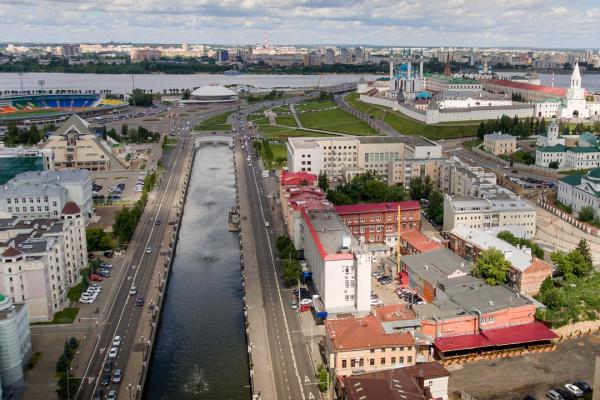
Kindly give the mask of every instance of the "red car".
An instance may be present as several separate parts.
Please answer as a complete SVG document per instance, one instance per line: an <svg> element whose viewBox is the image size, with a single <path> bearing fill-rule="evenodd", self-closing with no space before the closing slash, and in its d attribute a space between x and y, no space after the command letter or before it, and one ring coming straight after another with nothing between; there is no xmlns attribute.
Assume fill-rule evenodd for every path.
<svg viewBox="0 0 600 400"><path fill-rule="evenodd" d="M300 312L310 311L311 309L311 305L309 304L301 304L299 308Z"/></svg>
<svg viewBox="0 0 600 400"><path fill-rule="evenodd" d="M104 279L100 276L95 274L93 274L90 276L90 280L96 282L100 282Z"/></svg>

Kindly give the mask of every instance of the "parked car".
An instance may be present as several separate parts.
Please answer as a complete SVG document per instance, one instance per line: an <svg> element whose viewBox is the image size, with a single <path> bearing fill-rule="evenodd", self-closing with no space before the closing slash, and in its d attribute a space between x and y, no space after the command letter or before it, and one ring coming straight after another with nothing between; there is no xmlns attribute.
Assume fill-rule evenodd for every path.
<svg viewBox="0 0 600 400"><path fill-rule="evenodd" d="M523 400L536 400L536 398L535 397L531 395L528 395L524 397Z"/></svg>
<svg viewBox="0 0 600 400"><path fill-rule="evenodd" d="M572 384L569 383L564 385L565 389L571 393L573 395L577 397L579 397L583 396L584 392L580 388L573 384Z"/></svg>
<svg viewBox="0 0 600 400"><path fill-rule="evenodd" d="M119 335L115 336L112 343L112 347L119 347L121 344L122 340L121 336L117 336Z"/></svg>
<svg viewBox="0 0 600 400"><path fill-rule="evenodd" d="M136 306L143 306L144 304L144 298L140 297L139 296L136 300Z"/></svg>
<svg viewBox="0 0 600 400"><path fill-rule="evenodd" d="M112 382L116 384L120 383L122 379L122 371L119 367L118 369L116 369L113 375Z"/></svg>
<svg viewBox="0 0 600 400"><path fill-rule="evenodd" d="M104 365L103 372L108 373L110 373L112 370L114 365L113 361L108 360Z"/></svg>
<svg viewBox="0 0 600 400"><path fill-rule="evenodd" d="M301 305L308 305L312 304L312 299L301 299L299 303Z"/></svg>
<svg viewBox="0 0 600 400"><path fill-rule="evenodd" d="M112 258L114 256L114 252L112 251L105 251L103 254L104 256L108 258Z"/></svg>
<svg viewBox="0 0 600 400"><path fill-rule="evenodd" d="M588 393L592 391L592 388L587 382L583 381L577 381L573 383L573 384L580 389L585 393Z"/></svg>
<svg viewBox="0 0 600 400"><path fill-rule="evenodd" d="M94 299L86 297L80 297L79 302L83 304L92 304L94 301Z"/></svg>
<svg viewBox="0 0 600 400"><path fill-rule="evenodd" d="M567 390L562 388L558 388L554 390L559 393L562 397L565 400L575 400L576 398L577 397Z"/></svg>
<svg viewBox="0 0 600 400"><path fill-rule="evenodd" d="M102 400L104 397L104 393L103 389L97 389L94 393L93 400Z"/></svg>
<svg viewBox="0 0 600 400"><path fill-rule="evenodd" d="M547 394L546 392L546 397L551 400L566 400L555 390L550 390Z"/></svg>
<svg viewBox="0 0 600 400"><path fill-rule="evenodd" d="M109 350L108 357L109 359L113 359L117 357L118 353L118 349L117 347L113 347Z"/></svg>
<svg viewBox="0 0 600 400"><path fill-rule="evenodd" d="M108 263L101 263L100 266L102 268L108 269L112 269L112 264Z"/></svg>
<svg viewBox="0 0 600 400"><path fill-rule="evenodd" d="M108 400L116 400L117 398L117 392L114 390L110 390L106 398Z"/></svg>
<svg viewBox="0 0 600 400"><path fill-rule="evenodd" d="M104 373L101 379L101 385L104 386L108 386L110 383L110 377L111 379L110 373Z"/></svg>

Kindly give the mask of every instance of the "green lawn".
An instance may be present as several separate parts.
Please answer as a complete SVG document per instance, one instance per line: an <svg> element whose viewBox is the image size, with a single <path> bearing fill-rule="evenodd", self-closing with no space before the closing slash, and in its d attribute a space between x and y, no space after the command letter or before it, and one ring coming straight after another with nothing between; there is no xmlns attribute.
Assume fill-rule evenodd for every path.
<svg viewBox="0 0 600 400"><path fill-rule="evenodd" d="M295 107L300 121L305 128L318 129L355 135L377 135L376 131L363 121L357 118L343 110L336 107L335 103L331 101L309 101L311 102L301 103ZM319 109L328 108L335 107L335 108L319 111Z"/></svg>
<svg viewBox="0 0 600 400"><path fill-rule="evenodd" d="M292 115L283 115L279 116L279 114L276 118L276 123L280 125L290 126L291 127L297 127L296 121Z"/></svg>
<svg viewBox="0 0 600 400"><path fill-rule="evenodd" d="M294 107L297 112L302 111L306 111L319 109L332 107L336 107L336 105L333 101L327 100L322 101L316 100L311 100L313 101L309 101L294 105Z"/></svg>
<svg viewBox="0 0 600 400"><path fill-rule="evenodd" d="M64 324L68 324L72 323L75 319L79 311L79 308L76 307L72 308L67 308L55 314L53 320L48 322L42 322L32 323L35 325Z"/></svg>
<svg viewBox="0 0 600 400"><path fill-rule="evenodd" d="M287 155L287 150L286 145L282 144L269 143L272 153L272 159L268 158L264 146L261 147L260 155L267 169L277 169L281 168L286 165Z"/></svg>
<svg viewBox="0 0 600 400"><path fill-rule="evenodd" d="M83 291L80 282L80 284L77 285L71 288L68 293L68 297L70 301L74 302L78 301Z"/></svg>
<svg viewBox="0 0 600 400"><path fill-rule="evenodd" d="M463 143L463 147L470 148L475 148L484 142L480 139L474 139L476 140L468 141Z"/></svg>
<svg viewBox="0 0 600 400"><path fill-rule="evenodd" d="M345 98L349 105L358 110L371 115L372 117L383 121L402 134L407 135L420 135L432 139L445 139L470 136L475 136L480 122L476 121L465 123L454 123L427 125L405 116L400 113L385 107L369 104L359 101L357 93L352 93Z"/></svg>
<svg viewBox="0 0 600 400"><path fill-rule="evenodd" d="M229 130L230 126L226 124L227 118L233 112L226 112L209 118L203 121L198 125L194 125L194 130Z"/></svg>

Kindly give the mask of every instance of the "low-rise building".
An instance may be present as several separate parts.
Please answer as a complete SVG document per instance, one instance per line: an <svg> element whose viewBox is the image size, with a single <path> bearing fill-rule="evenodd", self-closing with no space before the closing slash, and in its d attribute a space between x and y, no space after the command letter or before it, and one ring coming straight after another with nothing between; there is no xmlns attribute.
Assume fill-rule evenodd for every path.
<svg viewBox="0 0 600 400"><path fill-rule="evenodd" d="M349 313L359 315L365 315L370 312L371 274L371 265L370 256L366 248L353 238L349 230L334 211L314 211L312 212L303 212L303 223L301 227L304 255L307 262L307 266L312 273L312 280L315 288L328 314L333 315Z"/></svg>
<svg viewBox="0 0 600 400"><path fill-rule="evenodd" d="M457 254L469 261L475 261L480 252L491 248L495 248L503 253L506 260L510 262L510 267L507 285L517 291L524 294L533 295L538 293L542 283L546 278L552 275L552 266L544 261L533 256L530 248L514 246L498 238L494 235L483 230L466 228L467 227L458 226L449 233L449 248Z"/></svg>
<svg viewBox="0 0 600 400"><path fill-rule="evenodd" d="M65 169L58 171L33 171L23 173L12 179L0 188L0 212L15 215L25 219L48 218L59 218L62 210L68 202L74 202L85 214L87 220L93 213L92 185L89 171L80 169Z"/></svg>
<svg viewBox="0 0 600 400"><path fill-rule="evenodd" d="M453 196L445 195L444 201L443 230L448 232L459 226L477 229L484 229L507 226L522 226L526 232L526 239L534 237L536 230L536 208L531 204L525 200L512 195L507 195L504 193L499 193L496 197L486 198L478 198L471 196Z"/></svg>
<svg viewBox="0 0 600 400"><path fill-rule="evenodd" d="M553 145L536 148L535 166L536 165L544 167L549 167L551 163L556 163L559 168L565 166L565 156L567 148L564 144L555 144Z"/></svg>
<svg viewBox="0 0 600 400"><path fill-rule="evenodd" d="M0 220L0 291L11 297L13 302L26 303L30 320L34 322L51 320L55 313L65 308L70 303L67 295L70 288L80 283L80 271L87 266L87 249L85 227L85 216L75 203L69 202L64 207L58 219L45 219L23 220L16 216Z"/></svg>
<svg viewBox="0 0 600 400"><path fill-rule="evenodd" d="M587 169L600 167L600 147L584 145L584 146L567 147L559 144L552 146L543 147L536 149L536 165L548 168L550 163L556 162L560 168L583 169Z"/></svg>
<svg viewBox="0 0 600 400"><path fill-rule="evenodd" d="M416 364L416 347L414 337L409 333L386 333L379 319L373 316L367 316L360 318L348 318L324 321L326 333L324 350L331 376L339 377L380 370L399 368Z"/></svg>
<svg viewBox="0 0 600 400"><path fill-rule="evenodd" d="M516 151L516 137L514 136L498 132L496 133L488 134L484 135L483 149L488 152L494 155L510 155Z"/></svg>
<svg viewBox="0 0 600 400"><path fill-rule="evenodd" d="M76 168L87 169L91 171L97 171L108 170L110 167L110 149L102 144L98 138L92 133L89 127L90 124L77 115L75 113L61 125L47 140L42 146L42 149L54 151L55 164L56 169L71 168Z"/></svg>
<svg viewBox="0 0 600 400"><path fill-rule="evenodd" d="M396 247L398 236L398 207L400 207L401 221L400 231L415 229L421 230L420 215L420 205L418 201L402 201L400 202L367 203L348 205L335 206L336 213L340 216L342 220L350 230L354 237L358 238L361 243L382 243L391 248Z"/></svg>
<svg viewBox="0 0 600 400"><path fill-rule="evenodd" d="M26 147L6 148L2 142L0 142L0 185L3 185L18 175L25 172L32 171L54 170L54 153L50 150L41 150L35 147Z"/></svg>
<svg viewBox="0 0 600 400"><path fill-rule="evenodd" d="M5 392L11 392L10 387L14 385L18 385L23 383L24 375L24 369L28 364L31 358L32 352L31 334L29 324L27 307L23 304L13 304L10 298L4 295L0 294L0 382Z"/></svg>
<svg viewBox="0 0 600 400"><path fill-rule="evenodd" d="M406 255L422 253L439 249L446 247L439 242L428 237L418 230L414 230L401 231L401 237L400 248L401 254Z"/></svg>
<svg viewBox="0 0 600 400"><path fill-rule="evenodd" d="M388 371L380 371L343 377L340 383L343 400L367 400L371 399L382 400L448 400L448 383L450 374L439 362L427 362L408 367L395 369Z"/></svg>
<svg viewBox="0 0 600 400"><path fill-rule="evenodd" d="M583 175L569 175L559 179L558 192L557 197L560 202L571 207L574 212L579 212L583 207L590 206L598 213L600 209L600 168L596 168Z"/></svg>
<svg viewBox="0 0 600 400"><path fill-rule="evenodd" d="M485 172L484 167L475 166L471 166L460 164L455 164L450 170L449 189L448 191L450 195L459 196L466 196L481 197L483 193L495 187L497 183L496 173L491 172Z"/></svg>

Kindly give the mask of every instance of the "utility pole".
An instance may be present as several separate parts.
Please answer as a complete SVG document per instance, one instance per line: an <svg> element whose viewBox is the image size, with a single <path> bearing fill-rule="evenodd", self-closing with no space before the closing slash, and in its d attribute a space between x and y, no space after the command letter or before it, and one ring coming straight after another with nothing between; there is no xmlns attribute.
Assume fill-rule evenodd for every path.
<svg viewBox="0 0 600 400"><path fill-rule="evenodd" d="M135 98L135 89L134 76L132 73L131 77L132 81L132 89L133 107L137 106L136 105Z"/></svg>
<svg viewBox="0 0 600 400"><path fill-rule="evenodd" d="M397 275L399 275L401 271L401 264L400 260L401 250L401 209L400 204L398 204L397 213Z"/></svg>
<svg viewBox="0 0 600 400"><path fill-rule="evenodd" d="M20 82L21 95L22 93L23 95L23 82L22 75L23 77L23 72L19 72Z"/></svg>

